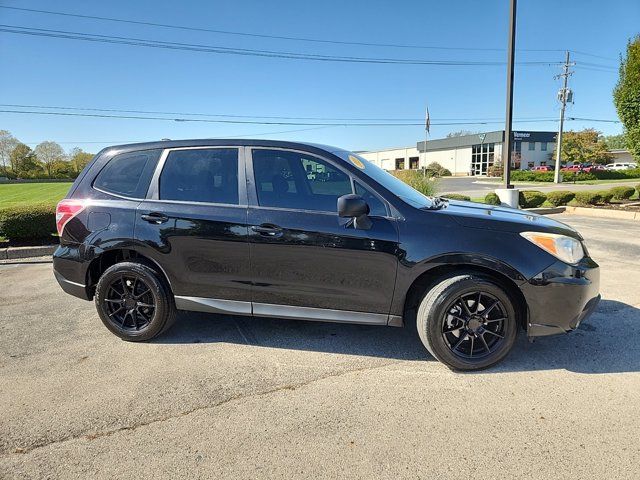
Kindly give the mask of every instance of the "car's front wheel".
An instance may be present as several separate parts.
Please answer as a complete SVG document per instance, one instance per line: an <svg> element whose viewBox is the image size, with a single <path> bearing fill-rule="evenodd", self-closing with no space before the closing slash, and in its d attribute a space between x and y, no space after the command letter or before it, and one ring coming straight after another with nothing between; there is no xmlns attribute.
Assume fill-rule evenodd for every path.
<svg viewBox="0 0 640 480"><path fill-rule="evenodd" d="M489 278L474 274L461 274L444 279L427 292L419 306L416 323L419 335L424 345L435 358L454 370L477 370L490 367L501 361L510 351L515 341L517 333L516 309L508 293L496 282Z"/></svg>
<svg viewBox="0 0 640 480"><path fill-rule="evenodd" d="M103 323L114 334L127 341L146 341L166 331L174 323L176 312L175 305L169 287L161 276L152 268L144 264L133 262L122 262L109 267L101 276L96 289L95 300L96 308Z"/></svg>

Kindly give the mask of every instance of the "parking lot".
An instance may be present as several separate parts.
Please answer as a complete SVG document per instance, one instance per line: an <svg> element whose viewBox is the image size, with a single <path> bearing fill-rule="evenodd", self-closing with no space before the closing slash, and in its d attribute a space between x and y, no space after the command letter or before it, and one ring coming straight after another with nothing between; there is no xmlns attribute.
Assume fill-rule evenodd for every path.
<svg viewBox="0 0 640 480"><path fill-rule="evenodd" d="M474 375L454 373L430 358L415 335L405 329L231 317L182 312L174 328L154 342L137 344L120 341L103 327L92 304L64 294L53 279L50 263L0 264L0 478L136 478L153 476L171 478L582 478L637 478L640 459L640 281L640 222L555 215L583 232L591 255L600 263L603 300L597 312L570 336L544 338L530 344L522 334L509 358L498 367Z"/></svg>

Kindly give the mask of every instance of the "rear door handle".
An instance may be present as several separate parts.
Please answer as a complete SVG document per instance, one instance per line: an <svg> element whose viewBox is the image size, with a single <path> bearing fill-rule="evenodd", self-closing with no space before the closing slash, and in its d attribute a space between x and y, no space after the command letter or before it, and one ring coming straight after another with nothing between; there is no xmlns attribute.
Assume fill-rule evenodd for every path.
<svg viewBox="0 0 640 480"><path fill-rule="evenodd" d="M141 215L141 219L150 223L161 224L167 222L169 219L169 217L161 213L157 212L152 212L148 214L143 214Z"/></svg>
<svg viewBox="0 0 640 480"><path fill-rule="evenodd" d="M255 232L259 233L260 235L272 237L277 237L282 236L283 232L282 228L276 225L267 224L263 224L258 226L252 226L251 229Z"/></svg>

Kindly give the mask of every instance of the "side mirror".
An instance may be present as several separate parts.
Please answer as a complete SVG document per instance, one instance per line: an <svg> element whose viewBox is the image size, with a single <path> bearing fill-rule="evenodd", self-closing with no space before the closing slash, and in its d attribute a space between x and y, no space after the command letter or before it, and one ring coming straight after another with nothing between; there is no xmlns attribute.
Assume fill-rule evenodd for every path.
<svg viewBox="0 0 640 480"><path fill-rule="evenodd" d="M372 223L368 216L370 210L369 206L362 196L353 194L348 194L338 198L337 203L338 217L350 219L347 222L341 223L346 226L353 224L354 228L366 230L371 229Z"/></svg>

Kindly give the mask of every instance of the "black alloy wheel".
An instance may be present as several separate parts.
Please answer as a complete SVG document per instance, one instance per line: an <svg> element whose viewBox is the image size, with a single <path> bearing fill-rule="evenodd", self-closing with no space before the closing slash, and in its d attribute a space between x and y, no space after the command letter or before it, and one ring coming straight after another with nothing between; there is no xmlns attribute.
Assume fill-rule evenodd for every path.
<svg viewBox="0 0 640 480"><path fill-rule="evenodd" d="M124 274L115 279L109 284L106 297L103 298L103 307L107 313L107 316L114 325L125 330L132 330L139 331L145 328L150 324L156 309L156 303L150 287L140 276L134 273Z"/></svg>
<svg viewBox="0 0 640 480"><path fill-rule="evenodd" d="M122 262L109 267L102 275L96 287L95 300L96 307L103 323L110 331L124 340L133 341L143 341L148 340L164 332L173 324L176 314L176 309L172 293L169 286L163 276L153 267L146 264L135 262Z"/></svg>
<svg viewBox="0 0 640 480"><path fill-rule="evenodd" d="M486 357L499 348L501 342L505 341L505 323L508 314L499 299L489 293L480 291L462 294L453 301L442 321L442 336L448 347L454 354L467 359Z"/></svg>
<svg viewBox="0 0 640 480"><path fill-rule="evenodd" d="M441 280L426 293L418 309L416 323L419 336L427 349L435 358L454 370L470 371L487 368L499 362L509 353L516 339L518 324L516 313L518 308L512 297L497 280L475 272L465 274L455 274Z"/></svg>

